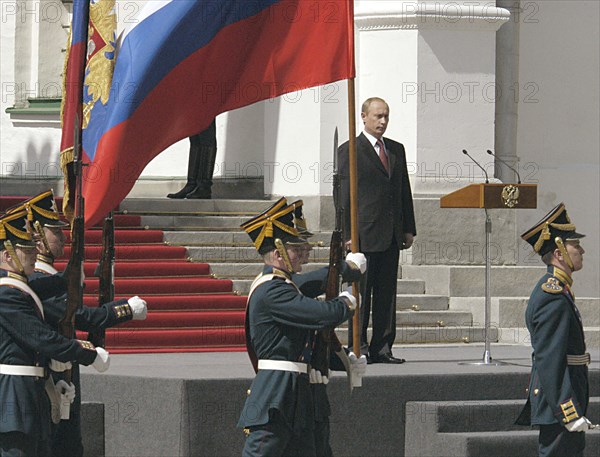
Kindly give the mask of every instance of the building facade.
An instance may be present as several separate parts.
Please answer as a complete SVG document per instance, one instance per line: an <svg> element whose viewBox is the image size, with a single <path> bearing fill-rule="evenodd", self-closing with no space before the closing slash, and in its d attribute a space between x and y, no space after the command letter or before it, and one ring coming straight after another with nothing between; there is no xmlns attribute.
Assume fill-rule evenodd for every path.
<svg viewBox="0 0 600 457"><path fill-rule="evenodd" d="M486 152L489 148L519 172L522 182L538 184L538 210L496 210L493 214L494 264L533 265L540 261L531 257L519 234L562 200L580 231L589 235L584 241L587 267L575 278L578 296L600 297L600 241L596 229L600 224L599 57L599 3L593 0L435 1L363 1L355 1L356 63L356 123L360 132L360 104L366 97L379 96L390 102L391 122L386 135L404 143L417 206L418 242L402 261L414 264L482 264L483 216L479 210L439 210L439 196L471 183L484 181L484 173L461 152L465 148L497 182L516 182L516 174ZM60 127L59 112L65 47L72 4L56 0L5 0L1 1L1 68L0 171L1 195L29 193L52 186L61 194L59 160ZM337 126L341 141L348 139L347 83L339 82L266 101L218 116L217 180L261 179L265 196L296 195L305 199L309 220L324 229L331 226L331 188L333 133ZM178 188L185 178L188 145L185 139L157 156L146 168L130 195L160 197ZM126 28L143 6L144 1L116 1L120 29Z"/></svg>

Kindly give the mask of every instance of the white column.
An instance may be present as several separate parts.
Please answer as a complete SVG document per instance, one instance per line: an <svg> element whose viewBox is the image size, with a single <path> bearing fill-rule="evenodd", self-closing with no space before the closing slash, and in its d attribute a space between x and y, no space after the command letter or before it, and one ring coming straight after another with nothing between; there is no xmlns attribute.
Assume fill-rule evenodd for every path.
<svg viewBox="0 0 600 457"><path fill-rule="evenodd" d="M495 7L494 3L463 2L357 1L356 6L356 23L359 30L358 51L358 103L371 96L379 96L387 100L391 109L390 124L386 135L405 144L415 193L438 194L461 187L469 182L482 180L483 173L460 152L465 149L493 175L493 162L485 151L494 147L494 118L496 93L495 74L495 32L510 17L507 10Z"/></svg>

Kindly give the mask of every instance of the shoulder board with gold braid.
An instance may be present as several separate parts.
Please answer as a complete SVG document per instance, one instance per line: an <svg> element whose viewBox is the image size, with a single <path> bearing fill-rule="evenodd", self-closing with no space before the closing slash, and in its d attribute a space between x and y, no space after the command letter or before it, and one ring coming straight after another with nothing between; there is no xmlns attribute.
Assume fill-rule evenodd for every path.
<svg viewBox="0 0 600 457"><path fill-rule="evenodd" d="M549 277L547 281L543 284L542 283L541 288L544 292L552 294L559 294L563 292L563 288L561 285L559 280L553 277Z"/></svg>

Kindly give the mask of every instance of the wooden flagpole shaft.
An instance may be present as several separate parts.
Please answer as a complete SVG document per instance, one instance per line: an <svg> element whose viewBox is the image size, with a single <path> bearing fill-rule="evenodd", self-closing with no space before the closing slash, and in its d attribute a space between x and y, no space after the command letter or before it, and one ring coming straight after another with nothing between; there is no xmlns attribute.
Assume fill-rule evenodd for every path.
<svg viewBox="0 0 600 457"><path fill-rule="evenodd" d="M355 79L348 79L348 103L349 125L349 173L350 203L351 243L351 251L354 253L358 252L359 248L358 215L358 194L357 171L356 140L355 92ZM359 307L354 314L352 324L353 351L359 358L361 354L360 349L361 345L360 336L361 332ZM360 290L359 283L354 282L353 285L353 294L359 304L360 302Z"/></svg>

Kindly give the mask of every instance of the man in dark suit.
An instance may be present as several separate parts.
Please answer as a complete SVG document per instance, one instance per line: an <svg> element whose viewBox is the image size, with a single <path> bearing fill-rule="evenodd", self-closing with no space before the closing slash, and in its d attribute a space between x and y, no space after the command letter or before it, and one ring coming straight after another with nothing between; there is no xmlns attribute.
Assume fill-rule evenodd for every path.
<svg viewBox="0 0 600 457"><path fill-rule="evenodd" d="M540 428L538 447L539 456L582 456L585 445L585 431L594 427L586 417L589 399L588 366L590 362L590 354L586 352L583 324L571 288L573 282L572 274L582 268L584 251L579 242L584 235L577 233L567 214L565 206L561 203L532 228L522 235L547 266L547 272L536 284L529 300L525 315L533 349L532 360L532 369L526 405L517 421L518 425L536 425Z"/></svg>
<svg viewBox="0 0 600 457"><path fill-rule="evenodd" d="M366 345L369 316L372 310L373 319L371 340L368 349L369 363L404 363L404 359L394 357L391 352L396 333L396 299L399 250L411 248L416 231L412 196L408 174L404 146L396 141L383 137L389 123L389 106L382 98L368 98L363 104L361 114L365 130L356 138L357 161L359 238L359 250L367 256L367 278L362 291L361 324L361 346ZM344 209L346 238L350 237L349 152L349 145L347 141L339 149L339 159L340 171L343 177L341 203Z"/></svg>

